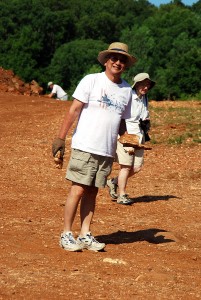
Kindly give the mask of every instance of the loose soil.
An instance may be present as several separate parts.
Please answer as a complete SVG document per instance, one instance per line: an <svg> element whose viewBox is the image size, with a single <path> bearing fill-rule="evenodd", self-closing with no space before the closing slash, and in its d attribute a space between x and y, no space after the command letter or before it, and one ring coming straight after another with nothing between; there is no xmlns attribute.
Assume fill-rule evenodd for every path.
<svg viewBox="0 0 201 300"><path fill-rule="evenodd" d="M71 137L67 137L64 167L60 170L55 167L51 153L51 144L57 134L65 113L72 102L62 102L41 97L17 95L0 92L1 112L1 138L0 143L1 165L1 271L0 299L120 299L190 299L201 299L201 185L200 162L201 154L199 144L185 144L177 145L153 144L151 151L146 151L144 169L129 180L128 189L129 194L136 202L131 206L119 205L109 197L107 188L99 190L97 201L97 207L91 229L97 240L106 243L105 251L96 253L86 250L80 253L71 253L60 248L58 244L60 234L63 228L63 215L65 200L71 184L64 179L70 151ZM77 214L73 229L75 236L79 234L79 216ZM177 102L158 102L154 105L177 105ZM112 175L118 175L118 165L114 164ZM190 102L179 102L180 106L192 106ZM170 126L164 130L169 130L169 136L174 128Z"/></svg>

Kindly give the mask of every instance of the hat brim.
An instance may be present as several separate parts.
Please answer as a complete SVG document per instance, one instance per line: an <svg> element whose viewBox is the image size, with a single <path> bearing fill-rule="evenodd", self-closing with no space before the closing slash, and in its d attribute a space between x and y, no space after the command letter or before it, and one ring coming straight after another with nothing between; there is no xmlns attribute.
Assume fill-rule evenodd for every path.
<svg viewBox="0 0 201 300"><path fill-rule="evenodd" d="M124 55L128 58L126 65L127 68L132 66L137 60L136 58L125 52L120 51L116 50L104 50L106 51L101 51L98 56L98 61L103 65L105 64L108 59L107 56L112 53L116 53Z"/></svg>
<svg viewBox="0 0 201 300"><path fill-rule="evenodd" d="M151 84L150 88L149 89L149 90L153 88L156 83L156 82L153 81L148 78L146 78L140 81L135 82L131 87L134 88L137 82L138 83L139 83L145 80L146 79L148 79Z"/></svg>

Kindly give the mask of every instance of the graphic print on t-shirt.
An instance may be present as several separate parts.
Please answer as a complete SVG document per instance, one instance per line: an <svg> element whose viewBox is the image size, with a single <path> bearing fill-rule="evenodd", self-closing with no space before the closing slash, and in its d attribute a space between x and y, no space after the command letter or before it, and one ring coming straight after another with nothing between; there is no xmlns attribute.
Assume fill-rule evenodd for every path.
<svg viewBox="0 0 201 300"><path fill-rule="evenodd" d="M118 111L123 112L125 108L123 104L120 102L119 101L110 99L106 94L103 96L102 96L101 100L97 100L100 104L101 107L105 109L109 108L110 111Z"/></svg>

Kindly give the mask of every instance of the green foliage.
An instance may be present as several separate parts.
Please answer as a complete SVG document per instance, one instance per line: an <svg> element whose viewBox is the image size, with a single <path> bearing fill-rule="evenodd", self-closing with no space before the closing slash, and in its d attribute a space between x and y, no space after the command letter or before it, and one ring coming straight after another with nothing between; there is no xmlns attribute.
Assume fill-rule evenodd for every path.
<svg viewBox="0 0 201 300"><path fill-rule="evenodd" d="M185 141L185 135L180 135L176 137L172 137L168 139L167 143L170 144L178 144L176 145L181 144Z"/></svg>
<svg viewBox="0 0 201 300"><path fill-rule="evenodd" d="M131 84L133 76L140 72L148 72L157 83L153 90L149 93L149 98L158 100L169 99L200 99L201 85L201 0L197 2L191 7L186 6L179 0L174 0L170 4L162 5L158 8L151 4L146 0L107 0L100 1L90 0L10 0L8 1L0 1L0 66L6 69L11 69L24 80L29 82L33 79L37 80L41 85L45 86L48 80L55 80L69 91L73 90L81 78L88 73L102 70L96 59L99 51L106 49L111 42L120 41L129 44L129 52L138 58L137 63L122 76Z"/></svg>
<svg viewBox="0 0 201 300"><path fill-rule="evenodd" d="M192 5L192 10L198 14L200 14L201 16L201 0L197 1Z"/></svg>
<svg viewBox="0 0 201 300"><path fill-rule="evenodd" d="M107 48L107 44L104 44L103 42L90 39L91 40L76 40L63 45L56 51L54 56L48 69L48 73L49 79L54 81L58 83L66 88L73 86L74 88L78 83L78 81L82 78L84 74L89 74L92 70L92 65L94 70L100 70L100 68L98 69L99 64L97 60L97 54L103 49Z"/></svg>
<svg viewBox="0 0 201 300"><path fill-rule="evenodd" d="M180 98L181 93L190 94L194 94L201 89L201 84L199 79L201 76L201 70L199 66L201 66L200 43L201 45L201 20L199 16L185 8L175 6L165 7L160 11L160 15L156 14L146 22L151 27L155 34L155 41L158 40L152 53L153 64L154 62L157 67L154 71L155 78L157 82L157 86L155 90L156 98L163 99L176 99Z"/></svg>
<svg viewBox="0 0 201 300"><path fill-rule="evenodd" d="M154 39L150 30L147 26L142 26L136 25L130 30L126 29L122 31L122 35L120 39L122 41L129 44L129 52L133 54L137 59L137 61L134 66L127 70L127 80L130 82L134 75L140 72L145 72L150 73L150 75L153 73L152 68L152 59L151 54L153 51L155 46Z"/></svg>

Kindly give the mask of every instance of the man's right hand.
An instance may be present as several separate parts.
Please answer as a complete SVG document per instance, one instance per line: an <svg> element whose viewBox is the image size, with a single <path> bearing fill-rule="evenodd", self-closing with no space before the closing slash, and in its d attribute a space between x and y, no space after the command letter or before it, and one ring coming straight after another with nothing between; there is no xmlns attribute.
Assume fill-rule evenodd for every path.
<svg viewBox="0 0 201 300"><path fill-rule="evenodd" d="M60 152L60 159L64 160L63 159L63 158L65 151L65 140L60 138L56 138L53 142L52 147L52 153L55 158L55 154L56 155L59 150Z"/></svg>

